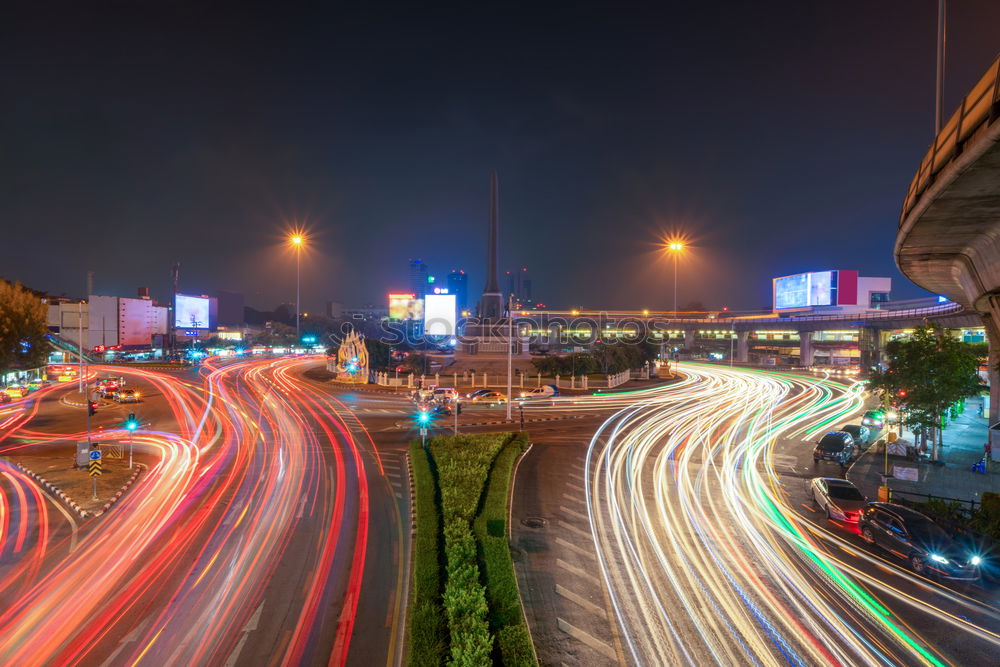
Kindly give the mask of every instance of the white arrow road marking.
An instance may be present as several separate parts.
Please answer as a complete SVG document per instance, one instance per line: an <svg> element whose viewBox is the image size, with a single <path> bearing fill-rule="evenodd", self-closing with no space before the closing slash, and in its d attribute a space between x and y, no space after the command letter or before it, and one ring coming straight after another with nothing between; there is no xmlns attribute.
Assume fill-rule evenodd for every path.
<svg viewBox="0 0 1000 667"><path fill-rule="evenodd" d="M264 602L263 599L245 626L242 632L242 637L225 663L224 667L233 667L236 663L240 653L249 636L249 633L257 629L263 608Z"/></svg>

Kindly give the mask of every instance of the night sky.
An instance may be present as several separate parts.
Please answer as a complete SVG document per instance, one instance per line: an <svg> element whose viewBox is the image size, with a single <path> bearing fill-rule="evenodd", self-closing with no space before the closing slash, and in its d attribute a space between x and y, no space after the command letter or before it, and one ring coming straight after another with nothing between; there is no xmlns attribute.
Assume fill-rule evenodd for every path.
<svg viewBox="0 0 1000 667"><path fill-rule="evenodd" d="M427 9L366 3L341 9L297 10L284 3L153 3L56 3L39 9L7 10L0 26L0 249L0 275L57 294L81 295L90 268L97 293L132 295L139 284L166 298L172 261L181 261L181 292L244 291L249 305L268 308L294 297L294 258L282 246L282 230L298 221L312 233L310 252L303 256L303 309L319 308L328 299L358 306L407 285L407 261L420 256L438 277L457 267L470 272L470 297L482 290L490 169L500 172L502 267L529 266L539 300L558 306L661 308L672 305L672 265L657 254L658 239L673 229L691 237L698 247L680 266L680 301L701 300L709 307L754 309L768 304L771 276L838 267L894 277L894 299L924 295L896 271L891 254L902 197L933 132L935 0L799 2L724 2L493 5L470 3ZM946 116L999 51L1000 2L951 0Z"/></svg>

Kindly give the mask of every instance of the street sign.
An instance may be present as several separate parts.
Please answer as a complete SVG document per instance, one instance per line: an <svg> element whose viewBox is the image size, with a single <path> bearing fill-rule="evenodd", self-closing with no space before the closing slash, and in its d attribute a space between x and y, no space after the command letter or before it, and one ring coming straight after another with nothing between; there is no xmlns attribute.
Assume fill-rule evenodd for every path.
<svg viewBox="0 0 1000 667"><path fill-rule="evenodd" d="M427 429L426 427L422 427L420 430L420 435L421 437L425 437L427 434Z"/></svg>
<svg viewBox="0 0 1000 667"><path fill-rule="evenodd" d="M89 459L92 461L100 461L102 457L102 452L98 449L94 449L89 452Z"/></svg>
<svg viewBox="0 0 1000 667"><path fill-rule="evenodd" d="M89 475L93 477L100 476L102 473L102 464L100 460L92 460L89 465Z"/></svg>

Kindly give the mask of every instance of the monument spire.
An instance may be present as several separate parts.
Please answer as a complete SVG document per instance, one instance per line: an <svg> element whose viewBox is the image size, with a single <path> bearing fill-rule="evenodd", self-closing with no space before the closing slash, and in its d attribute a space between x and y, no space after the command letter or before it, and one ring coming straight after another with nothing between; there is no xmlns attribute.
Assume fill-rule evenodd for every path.
<svg viewBox="0 0 1000 667"><path fill-rule="evenodd" d="M503 299L498 283L498 191L497 172L493 170L490 177L490 204L486 283L479 304L478 314L481 319L497 320L503 317L504 310Z"/></svg>

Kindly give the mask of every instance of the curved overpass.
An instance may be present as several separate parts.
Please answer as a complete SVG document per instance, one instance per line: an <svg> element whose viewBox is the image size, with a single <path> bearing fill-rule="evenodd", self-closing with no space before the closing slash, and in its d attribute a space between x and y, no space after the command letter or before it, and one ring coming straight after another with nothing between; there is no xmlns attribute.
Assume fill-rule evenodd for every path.
<svg viewBox="0 0 1000 667"><path fill-rule="evenodd" d="M969 92L929 147L912 181L902 208L895 248L895 259L900 271L919 286L945 296L979 314L985 323L991 346L991 374L995 374L998 358L996 346L1000 329L1000 61L998 57ZM991 381L991 417L1000 415L996 381Z"/></svg>

